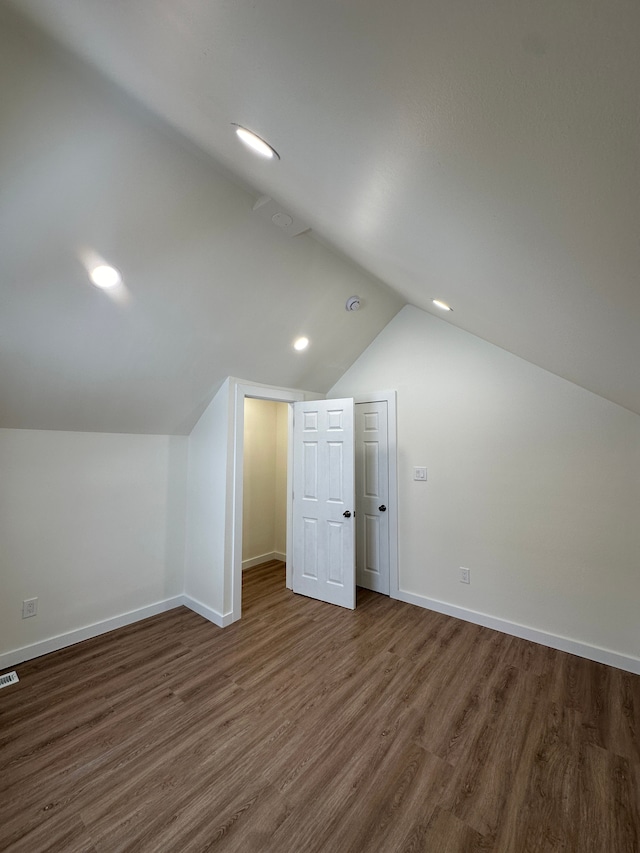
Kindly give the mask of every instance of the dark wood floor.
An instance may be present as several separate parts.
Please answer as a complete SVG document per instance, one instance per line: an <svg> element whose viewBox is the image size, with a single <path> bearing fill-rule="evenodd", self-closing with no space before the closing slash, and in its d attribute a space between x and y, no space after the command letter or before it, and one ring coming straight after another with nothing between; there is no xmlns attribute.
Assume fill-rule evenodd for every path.
<svg viewBox="0 0 640 853"><path fill-rule="evenodd" d="M552 853L638 853L640 846L640 677L359 590L354 613L299 597L285 590L283 564L274 562L250 571L244 578L244 618L223 631L182 607L18 667L20 684L0 690L0 850L73 853L230 851L428 853Z"/></svg>

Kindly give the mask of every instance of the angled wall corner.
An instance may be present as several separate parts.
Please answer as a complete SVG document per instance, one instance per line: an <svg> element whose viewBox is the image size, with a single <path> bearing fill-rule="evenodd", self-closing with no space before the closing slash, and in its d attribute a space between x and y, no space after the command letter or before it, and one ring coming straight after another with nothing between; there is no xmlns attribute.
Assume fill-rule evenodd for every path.
<svg viewBox="0 0 640 853"><path fill-rule="evenodd" d="M192 431L188 439L185 567L184 578L184 595L197 604L192 608L219 624L228 618L230 594L226 589L225 558L228 553L227 506L229 460L233 439L231 424L232 410L229 378L220 388Z"/></svg>

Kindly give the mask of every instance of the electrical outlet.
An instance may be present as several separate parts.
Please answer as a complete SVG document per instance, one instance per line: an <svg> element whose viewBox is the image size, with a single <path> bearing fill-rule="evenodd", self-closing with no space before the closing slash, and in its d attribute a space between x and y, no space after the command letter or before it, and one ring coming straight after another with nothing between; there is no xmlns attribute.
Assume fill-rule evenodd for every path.
<svg viewBox="0 0 640 853"><path fill-rule="evenodd" d="M427 467L414 467L414 475L413 479L417 481L427 481Z"/></svg>
<svg viewBox="0 0 640 853"><path fill-rule="evenodd" d="M23 600L22 607L22 618L25 619L37 615L38 603L38 597L30 599Z"/></svg>
<svg viewBox="0 0 640 853"><path fill-rule="evenodd" d="M460 583L470 584L470 568L460 567Z"/></svg>

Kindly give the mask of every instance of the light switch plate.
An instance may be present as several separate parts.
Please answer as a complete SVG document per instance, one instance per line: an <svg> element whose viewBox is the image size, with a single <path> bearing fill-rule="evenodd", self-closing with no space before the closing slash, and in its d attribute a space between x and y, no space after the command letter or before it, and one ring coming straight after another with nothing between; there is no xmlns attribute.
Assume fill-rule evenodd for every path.
<svg viewBox="0 0 640 853"><path fill-rule="evenodd" d="M427 481L427 467L414 467L414 480L419 481Z"/></svg>

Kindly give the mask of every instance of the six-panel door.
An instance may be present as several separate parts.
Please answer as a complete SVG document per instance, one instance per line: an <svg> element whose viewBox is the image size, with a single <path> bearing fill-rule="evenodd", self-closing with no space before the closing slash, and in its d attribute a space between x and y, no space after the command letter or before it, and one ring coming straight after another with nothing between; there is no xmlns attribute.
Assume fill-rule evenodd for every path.
<svg viewBox="0 0 640 853"><path fill-rule="evenodd" d="M355 609L355 542L354 449L354 411L352 399L294 403L293 462L293 592L352 609Z"/></svg>
<svg viewBox="0 0 640 853"><path fill-rule="evenodd" d="M389 595L389 511L388 415L386 401L357 403L355 407L356 507L357 511L356 528L356 585Z"/></svg>

